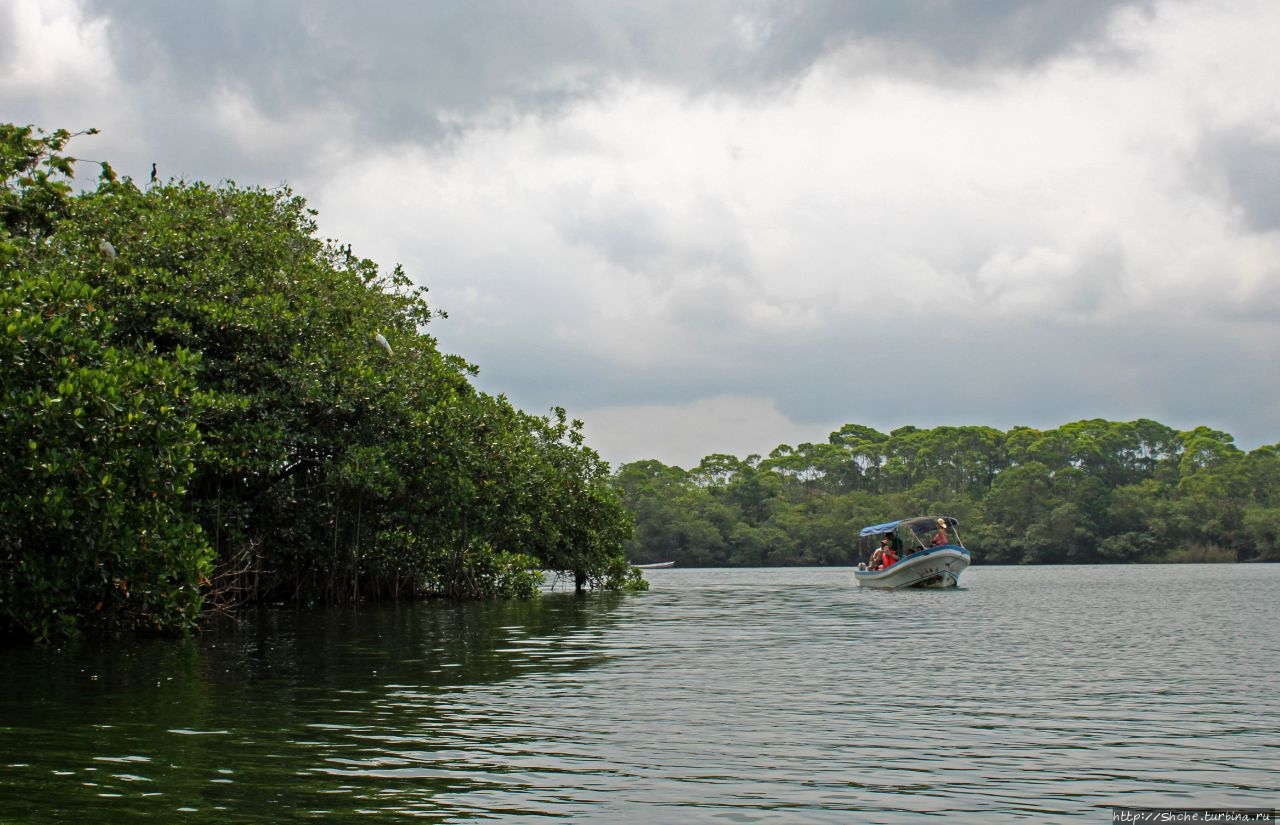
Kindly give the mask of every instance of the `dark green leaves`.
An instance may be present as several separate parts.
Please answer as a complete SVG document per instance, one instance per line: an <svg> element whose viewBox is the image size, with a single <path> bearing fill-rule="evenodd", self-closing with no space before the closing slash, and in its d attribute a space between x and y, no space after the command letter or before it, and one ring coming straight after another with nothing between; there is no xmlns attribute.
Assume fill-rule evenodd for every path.
<svg viewBox="0 0 1280 825"><path fill-rule="evenodd" d="M622 466L613 482L637 518L637 531L627 550L634 560L712 565L845 564L858 561L854 536L861 526L904 516L941 512L961 518L966 541L986 563L1047 563L1280 559L1280 461L1273 446L1246 454L1234 446L1229 435L1202 426L1182 433L1148 419L1117 423L1093 418L1045 431L1020 426L1005 433L988 427L899 428L887 436L862 425L845 425L824 444L781 445L765 460L711 454L690 472L648 460Z"/></svg>
<svg viewBox="0 0 1280 825"><path fill-rule="evenodd" d="M255 600L350 600L432 594L466 597L531 595L543 569L580 571L600 587L634 585L619 551L631 524L606 481L606 469L562 410L535 417L472 388L473 364L440 352L424 328L437 314L399 266L386 275L346 247L316 239L314 213L290 191L174 183L138 188L102 163L97 189L73 197L70 182L76 161L61 154L72 134L0 125L0 288L0 431L5 443L0 490L0 629L48 639L82 626L184 628L195 621L203 600L220 609Z"/></svg>

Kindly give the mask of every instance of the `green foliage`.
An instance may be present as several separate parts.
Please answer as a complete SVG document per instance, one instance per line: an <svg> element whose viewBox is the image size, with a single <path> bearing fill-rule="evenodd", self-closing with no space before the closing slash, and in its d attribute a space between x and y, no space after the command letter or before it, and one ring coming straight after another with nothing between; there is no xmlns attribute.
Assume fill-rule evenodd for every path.
<svg viewBox="0 0 1280 825"><path fill-rule="evenodd" d="M218 610L257 600L339 601L435 594L463 599L534 595L543 570L581 572L594 587L636 587L620 551L633 525L608 481L608 469L561 410L535 417L473 388L474 365L440 351L425 329L436 313L399 267L386 274L345 247L317 238L313 212L290 191L179 183L139 188L106 168L95 190L72 194L73 160L60 154L72 134L0 126L0 260L3 264L2 429L6 445L0 533L0 629L46 638L83 626L189 628L204 603Z"/></svg>
<svg viewBox="0 0 1280 825"><path fill-rule="evenodd" d="M1093 418L1045 431L1019 427L1005 433L985 427L900 428L887 435L852 423L831 434L827 444L781 445L764 460L712 454L689 472L648 460L622 466L612 481L636 519L636 533L627 546L628 555L640 562L672 560L684 565L856 564L856 531L863 525L911 515L942 512L960 518L966 545L985 563L1112 563L1188 560L1280 560L1280 449L1268 446L1247 454L1235 447L1229 435L1203 427L1180 433L1154 421L1110 422Z"/></svg>
<svg viewBox="0 0 1280 825"><path fill-rule="evenodd" d="M62 216L72 189L70 182L74 175L74 159L60 154L73 135L63 129L48 135L32 126L0 125L0 180L4 181L0 194L0 228L3 232L6 263L8 256L19 249L37 244L53 227Z"/></svg>
<svg viewBox="0 0 1280 825"><path fill-rule="evenodd" d="M112 346L113 321L104 308L101 290L86 282L81 261L44 253L25 233L48 231L54 221L35 220L53 202L63 203L66 188L6 164L6 171L32 179L8 184L5 238L10 255L0 275L0 400L0 442L8 446L0 455L0 627L45 640L72 633L82 626L167 629L191 627L201 609L200 581L211 571L211 554L200 528L182 507L200 438L190 414L195 405L198 356L181 347L162 354L150 346L133 349ZM42 150L55 152L66 136L59 132ZM41 162L58 171L70 170L47 155Z"/></svg>

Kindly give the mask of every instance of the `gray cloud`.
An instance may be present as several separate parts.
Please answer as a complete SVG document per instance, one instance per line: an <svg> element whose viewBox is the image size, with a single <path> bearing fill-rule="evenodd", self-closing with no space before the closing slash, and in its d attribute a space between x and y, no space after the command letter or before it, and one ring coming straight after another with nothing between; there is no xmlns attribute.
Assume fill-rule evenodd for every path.
<svg viewBox="0 0 1280 825"><path fill-rule="evenodd" d="M161 162L162 174L268 185L323 179L327 164L348 162L343 153L318 147L308 128L315 119L329 119L329 138L358 155L388 146L459 141L472 129L532 113L550 116L628 81L664 83L692 93L760 94L789 85L830 54L852 43L877 44L877 58L850 71L914 72L922 59L936 80L952 66L968 70L1032 66L1091 41L1118 9L1146 6L1151 0L929 0L925 2L817 0L800 4L778 0L682 2L678 0L576 0L553 3L483 0L408 3L380 0L356 4L335 0L281 0L248 6L236 0L188 3L83 0L87 17L108 22L106 33L121 85L149 112L132 124L150 145L172 149L128 158L138 140L120 142L130 166ZM214 103L226 94L239 95L271 122L260 123L261 139L252 141L209 116ZM91 125L110 127L100 116Z"/></svg>
<svg viewBox="0 0 1280 825"><path fill-rule="evenodd" d="M931 55L948 65L1035 65L1096 36L1118 8L1147 5L1146 0L932 0L928 2L817 0L808 3L652 0L531 3L503 0L405 3L388 0L360 3L284 0L248 7L234 0L181 4L124 0L88 0L89 12L109 18L112 49L126 79L136 83L164 73L185 93L200 97L222 84L248 92L262 109L279 112L334 103L357 110L374 140L446 136L459 127L457 120L505 103L521 110L553 109L619 78L655 79L695 90L750 89L790 80L848 42L868 40Z"/></svg>
<svg viewBox="0 0 1280 825"><path fill-rule="evenodd" d="M1267 231L1280 229L1280 141L1264 139L1255 133L1226 135L1212 144L1210 152L1222 172L1229 195L1242 211L1245 222L1253 231Z"/></svg>
<svg viewBox="0 0 1280 825"><path fill-rule="evenodd" d="M775 398L778 410L797 423L820 427L843 423L864 423L884 429L905 425L980 424L1006 429L1019 425L1049 427L1093 416L1125 421L1146 416L1183 429L1206 423L1232 433L1243 446L1276 442L1274 393L1258 370L1258 355L1247 340L1223 340L1221 327L1211 323L1171 326L1158 317L1130 316L1124 324L1084 328L1047 318L986 324L964 320L937 326L907 324L903 317L886 312L853 327L832 326L806 333L763 337L743 334L720 345L736 354L731 368L711 373L688 364L704 351L675 357L647 370L619 371L610 358L543 338L541 347L519 353L475 341L466 345L481 364L481 386L505 393L531 410L543 410L559 402L575 410L642 404L682 404L690 399L722 395ZM448 320L435 330L447 346L452 337Z"/></svg>
<svg viewBox="0 0 1280 825"><path fill-rule="evenodd" d="M1125 7L1149 8L1147 0L989 0L979 3L951 0L912 3L899 0L822 0L798 5L783 3L770 4L760 12L760 21L771 32L763 62L769 75L803 72L818 58L852 40L882 41L893 47L929 54L945 64L956 66L1033 66L1096 38L1116 11Z"/></svg>
<svg viewBox="0 0 1280 825"><path fill-rule="evenodd" d="M0 80L10 110L48 127L103 127L90 150L138 177L156 160L162 175L269 185L290 181L320 209L323 234L336 234L388 267L400 261L451 317L432 326L444 347L480 364L480 385L535 413L562 404L576 414L598 410L621 438L632 430L696 447L742 399L736 434L760 450L850 421L878 426L968 424L1052 426L1082 417L1154 418L1179 427L1208 423L1251 445L1273 442L1280 404L1268 372L1277 343L1280 153L1268 128L1275 83L1268 42L1251 42L1267 7L1146 0L900 0L529 2L338 3L332 0L191 4L82 0L88 15L73 35L53 24L34 34L24 53L37 70ZM16 41L17 14L0 16L0 44Z"/></svg>
<svg viewBox="0 0 1280 825"><path fill-rule="evenodd" d="M706 270L739 279L748 267L742 253L743 240L739 229L720 203L707 199L692 210L696 214L700 231L691 233L670 215L657 214L657 205L634 202L613 203L593 202L565 218L559 233L566 242L591 250L606 260L630 272L658 282L665 282L691 270Z"/></svg>

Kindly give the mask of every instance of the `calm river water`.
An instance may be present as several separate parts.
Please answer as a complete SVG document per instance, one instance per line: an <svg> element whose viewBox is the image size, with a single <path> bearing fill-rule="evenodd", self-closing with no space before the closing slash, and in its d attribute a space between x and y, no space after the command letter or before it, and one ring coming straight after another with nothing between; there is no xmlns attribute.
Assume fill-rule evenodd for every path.
<svg viewBox="0 0 1280 825"><path fill-rule="evenodd" d="M596 822L1110 822L1109 806L1273 806L1280 802L1280 565L970 568L956 592L858 590L848 569L661 570L648 573L652 591L634 596L549 594L534 603L269 612L193 640L100 640L63 649L0 649L0 822L192 822L572 820Z"/></svg>

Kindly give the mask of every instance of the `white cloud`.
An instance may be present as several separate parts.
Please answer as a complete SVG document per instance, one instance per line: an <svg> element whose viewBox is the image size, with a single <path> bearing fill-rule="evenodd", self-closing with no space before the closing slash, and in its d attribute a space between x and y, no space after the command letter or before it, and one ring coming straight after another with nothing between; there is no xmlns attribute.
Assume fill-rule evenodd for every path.
<svg viewBox="0 0 1280 825"><path fill-rule="evenodd" d="M73 0L13 0L8 9L14 49L4 64L0 88L17 89L44 89L54 85L66 92L89 98L110 88L114 79L106 39L106 22L102 20L86 20Z"/></svg>
<svg viewBox="0 0 1280 825"><path fill-rule="evenodd" d="M108 44L109 22L85 16L73 0L13 0L0 6L0 44L8 47L0 50L0 98L5 104L4 120L21 125L31 124L50 132L60 128L75 132L98 127L105 134L92 138L81 137L71 145L69 154L117 162L107 132L125 133L134 122L132 101L123 93ZM86 177L90 170L80 169L80 176Z"/></svg>
<svg viewBox="0 0 1280 825"><path fill-rule="evenodd" d="M106 158L121 149L141 170L158 158L163 173L273 185L286 178L320 210L321 229L388 267L400 261L451 317L434 328L446 348L478 361L485 386L536 412L554 403L598 413L644 454L661 456L702 424L747 408L762 442L721 451L758 452L801 437L798 421L867 420L866 402L851 388L895 374L929 375L941 367L965 386L967 423L1059 423L1058 415L1179 415L1272 442L1280 394L1251 385L1248 405L1230 400L1241 376L1265 372L1279 341L1280 195L1253 172L1280 167L1280 6L1264 0L1146 3L1115 18L1047 3L1027 18L956 3L939 22L906 5L866 17L825 5L811 15L740 14L728 32L715 14L716 52L693 30L672 41L666 6L628 15L595 8L588 20L518 18L543 34L530 45L504 42L514 28L455 33L441 16L414 9L392 15L404 31L381 32L378 17L328 6L309 30L310 7L277 5L256 29L225 9L201 9L210 37L191 52L167 41L188 26L185 13L150 15L122 3L109 19L90 18L73 2L12 0L7 8L15 44L0 90L49 125L100 125ZM905 423L939 424L942 412L907 392L886 415ZM355 27L360 35L335 52L322 38ZM1009 26L1026 20L1063 23L1046 35ZM254 37L279 42L279 58L257 54ZM563 52L556 37L602 40ZM941 25L962 18L973 25L967 36ZM389 36L388 54L360 46ZM721 75L732 66L751 76L738 83ZM427 50L409 28L430 30ZM1043 361L1056 380L1038 383ZM646 37L623 49L638 25Z"/></svg>
<svg viewBox="0 0 1280 825"><path fill-rule="evenodd" d="M238 153L276 158L292 155L303 159L298 165L304 168L327 170L339 168L353 151L349 119L341 107L332 103L314 108L283 111L267 111L260 107L252 96L242 89L223 86L214 89L210 98L193 107L192 123L201 131L220 136Z"/></svg>
<svg viewBox="0 0 1280 825"><path fill-rule="evenodd" d="M523 307L530 298L548 315L548 326L604 347L626 361L637 329L661 329L665 336L703 338L697 329L675 328L670 319L682 309L698 320L732 325L746 334L783 334L838 320L865 303L930 295L972 316L992 317L1080 305L1111 318L1173 286L1230 293L1238 282L1257 283L1275 272L1274 244L1243 244L1229 206L1197 190L1184 173L1203 130L1200 98L1185 92L1186 70L1150 50L1161 41L1156 37L1136 63L1071 58L1032 75L1009 74L987 84L952 89L885 77L853 82L833 70L818 69L791 94L764 99L687 95L673 88L625 84L604 98L588 100L555 119L526 115L470 134L444 151L422 151L355 164L325 187L321 200L327 220L362 235L400 209L422 224L449 227L397 256L485 268L496 278L536 272L537 290L512 290ZM1105 302L1079 300L1100 261L1107 261L1113 288ZM447 298L460 272L434 265L420 274Z"/></svg>
<svg viewBox="0 0 1280 825"><path fill-rule="evenodd" d="M584 420L584 433L588 443L616 468L621 463L643 459L653 459L688 469L697 465L704 456L714 453L724 453L744 458L752 454L766 456L782 443L792 444L825 442L830 432L839 428L840 424L818 426L799 424L780 412L775 401L766 397L720 395L682 404L661 404L607 407L575 411L575 415Z"/></svg>
<svg viewBox="0 0 1280 825"><path fill-rule="evenodd" d="M1170 14L1123 20L1117 31L1126 52L1074 53L1029 72L1011 69L950 84L879 74L849 76L857 58L841 52L774 96L690 95L679 88L629 81L549 116L505 112L446 146L372 155L330 179L318 197L325 223L347 238L373 239L377 258L404 262L454 317L437 331L444 341L505 377L536 371L545 379L527 398L558 392L591 411L593 439L636 457L768 450L803 430L777 409L802 410L806 397L851 397L848 385L889 369L930 369L942 360L925 342L907 341L931 322L997 330L1014 322L1026 338L1019 346L991 347L964 366L973 333L948 337L946 362L977 386L998 387L1001 375L1029 372L1018 360L1060 344L1047 333L1038 341L1034 325L1078 327L1103 360L1058 368L1095 383L1076 398L1128 397L1134 390L1118 376L1144 370L1116 349L1154 321L1185 326L1216 318L1228 336L1242 305L1277 300L1259 289L1280 275L1280 235L1250 233L1235 208L1195 165L1207 133L1274 107L1258 92L1234 94L1219 110L1212 93L1219 83L1248 77L1280 99L1280 73L1252 74L1271 67L1270 47L1237 55L1231 38L1280 14L1258 6L1255 20L1206 21L1179 5ZM1161 360L1197 362L1174 341ZM1203 30L1223 39L1187 49L1187 40ZM665 385L662 404L629 403ZM880 337L901 339L896 351L869 343ZM1185 65L1188 56L1205 62L1203 74ZM1250 331L1280 346L1280 334ZM940 413L923 406L919 423ZM829 387L833 367L845 386Z"/></svg>

